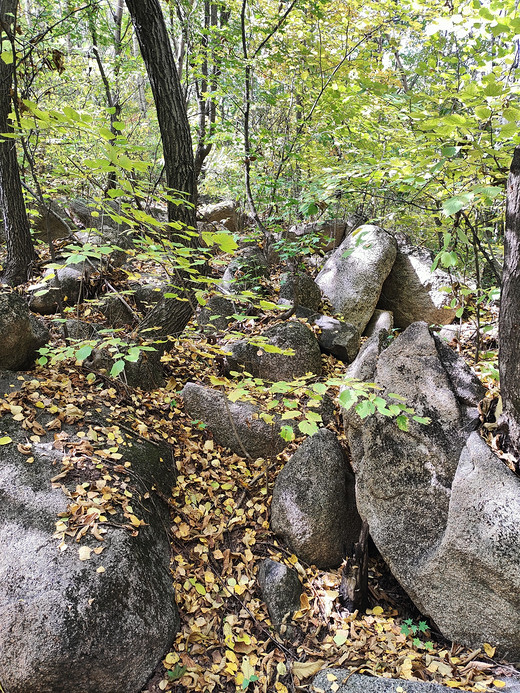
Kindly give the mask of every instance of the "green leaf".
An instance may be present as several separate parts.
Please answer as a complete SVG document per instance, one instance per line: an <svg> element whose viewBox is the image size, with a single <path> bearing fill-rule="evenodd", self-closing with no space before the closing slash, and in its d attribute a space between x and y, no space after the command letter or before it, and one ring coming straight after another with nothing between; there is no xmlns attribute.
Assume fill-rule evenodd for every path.
<svg viewBox="0 0 520 693"><path fill-rule="evenodd" d="M280 432L281 437L285 440L289 442L290 442L295 439L295 434L293 428L290 426L282 426Z"/></svg>
<svg viewBox="0 0 520 693"><path fill-rule="evenodd" d="M79 113L69 106L65 106L63 109L63 112L67 117L76 122L81 121L81 117L80 117Z"/></svg>
<svg viewBox="0 0 520 693"><path fill-rule="evenodd" d="M8 51L2 51L1 55L0 56L3 62L7 65L8 65L12 64L14 60L14 56L12 51L6 50Z"/></svg>
<svg viewBox="0 0 520 693"><path fill-rule="evenodd" d="M301 421L298 425L299 430L306 435L311 435L315 434L318 430L317 424L306 419L306 420Z"/></svg>
<svg viewBox="0 0 520 693"><path fill-rule="evenodd" d="M363 419L375 413L376 408L375 404L371 401L366 399L357 404L356 409L355 408L357 414Z"/></svg>
<svg viewBox="0 0 520 693"><path fill-rule="evenodd" d="M177 663L173 669L166 672L169 681L174 681L182 678L187 670L187 666L181 666Z"/></svg>
<svg viewBox="0 0 520 693"><path fill-rule="evenodd" d="M504 88L508 88L502 85L495 82L496 81L492 81L487 84L484 90L484 95L493 97L502 95L504 92Z"/></svg>
<svg viewBox="0 0 520 693"><path fill-rule="evenodd" d="M105 127L100 127L102 128L99 128L98 132L101 137L106 140L110 140L114 139L115 135L111 130Z"/></svg>
<svg viewBox="0 0 520 693"><path fill-rule="evenodd" d="M447 267L445 268L453 267L457 266L458 262L458 258L455 252L451 251L452 252L444 251L441 255L440 259L442 266Z"/></svg>
<svg viewBox="0 0 520 693"><path fill-rule="evenodd" d="M125 366L124 360L118 360L116 361L115 361L111 369L110 374L111 377L116 377L124 370Z"/></svg>
<svg viewBox="0 0 520 693"><path fill-rule="evenodd" d="M305 415L306 419L310 421L317 422L321 422L322 420L322 416L317 412L311 411L307 411Z"/></svg>
<svg viewBox="0 0 520 693"><path fill-rule="evenodd" d="M136 362L140 359L141 349L138 347L131 347L129 350L127 355L125 355L124 359L129 362Z"/></svg>
<svg viewBox="0 0 520 693"><path fill-rule="evenodd" d="M345 644L345 643L348 639L348 635L346 631L340 631L342 632L336 634L333 639L336 645L340 647Z"/></svg>
<svg viewBox="0 0 520 693"><path fill-rule="evenodd" d="M75 357L77 361L82 361L84 360L90 356L93 350L93 347L89 345L86 345L82 347L75 353Z"/></svg>
<svg viewBox="0 0 520 693"><path fill-rule="evenodd" d="M460 148L453 146L445 146L441 148L441 153L443 157L451 157L455 156L458 152Z"/></svg>
<svg viewBox="0 0 520 693"><path fill-rule="evenodd" d="M235 402L242 398L243 397L248 394L248 391L244 388L238 388L233 391L227 394L228 398L231 402Z"/></svg>
<svg viewBox="0 0 520 693"><path fill-rule="evenodd" d="M358 400L358 395L353 391L349 389L344 389L340 394L338 399L341 405L344 409L349 410Z"/></svg>
<svg viewBox="0 0 520 693"><path fill-rule="evenodd" d="M287 411L282 414L281 419L282 420L291 420L299 417L300 416L300 412L294 411Z"/></svg>
<svg viewBox="0 0 520 693"><path fill-rule="evenodd" d="M408 419L405 415L401 415L396 417L396 422L399 429L403 431L408 431Z"/></svg>
<svg viewBox="0 0 520 693"><path fill-rule="evenodd" d="M444 201L442 205L444 214L447 216L453 215L465 208L470 204L473 198L473 193L465 193L465 194L453 197L449 199Z"/></svg>
<svg viewBox="0 0 520 693"><path fill-rule="evenodd" d="M477 116L480 120L488 120L492 113L491 109L490 109L486 106L479 106L474 109Z"/></svg>

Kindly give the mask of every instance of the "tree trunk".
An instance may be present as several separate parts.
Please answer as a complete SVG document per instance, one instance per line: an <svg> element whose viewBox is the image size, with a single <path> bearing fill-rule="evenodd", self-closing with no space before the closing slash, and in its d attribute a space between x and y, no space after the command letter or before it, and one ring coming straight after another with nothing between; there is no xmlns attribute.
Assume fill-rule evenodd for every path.
<svg viewBox="0 0 520 693"><path fill-rule="evenodd" d="M502 421L506 426L506 435L509 445L518 457L520 453L520 362L518 342L520 335L520 147L516 147L507 183L506 221L505 228L504 257L499 324L499 368L504 415Z"/></svg>
<svg viewBox="0 0 520 693"><path fill-rule="evenodd" d="M158 0L125 0L133 23L152 88L162 140L167 187L175 194L179 192L187 203L178 205L168 200L168 217L170 222L180 222L186 226L196 228L195 204L196 200L196 181L192 141L185 103L163 15ZM162 298L139 325L139 333L150 338L164 338L178 334L183 330L193 313L195 305L190 279L185 273L177 272L176 287L170 287L168 293L177 293L177 298ZM182 232L175 238L186 246L196 247L196 236L186 238Z"/></svg>
<svg viewBox="0 0 520 693"><path fill-rule="evenodd" d="M125 0L130 12L153 93L162 140L167 186L172 190L182 193L186 201L192 205L196 204L196 188L192 142L186 107L163 15L158 0ZM170 202L168 207L169 221L180 221L189 226L195 227L195 208L189 205L176 205Z"/></svg>
<svg viewBox="0 0 520 693"><path fill-rule="evenodd" d="M24 201L16 152L15 138L0 139L0 209L3 219L6 240L7 258L2 277L3 282L14 286L23 283L29 279L36 256L30 232L30 228ZM12 132L9 117L11 110L11 89L15 56L13 54L13 63L7 64L0 58L0 133ZM2 42L12 43L14 18L17 5L17 0L3 0L0 4L0 35Z"/></svg>

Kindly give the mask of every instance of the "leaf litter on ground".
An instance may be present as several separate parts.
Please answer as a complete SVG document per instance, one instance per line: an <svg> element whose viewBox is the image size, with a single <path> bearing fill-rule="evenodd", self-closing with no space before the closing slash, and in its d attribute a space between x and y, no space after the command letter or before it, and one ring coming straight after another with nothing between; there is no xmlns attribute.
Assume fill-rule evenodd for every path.
<svg viewBox="0 0 520 693"><path fill-rule="evenodd" d="M77 364L65 361L50 369L44 366L24 378L22 386L6 394L0 405L1 415L9 413L27 432L27 442L17 446L31 464L32 444L48 437L65 453L63 467L53 480L69 498L67 512L56 521L57 549L74 540L80 560L89 560L90 554L80 541L89 531L101 544L115 514L120 525L135 533L142 522L132 508L122 444L126 429L147 440L166 442L172 446L178 470L177 483L169 500L172 520L172 574L182 623L175 641L143 693L199 691L209 693L248 690L268 692L308 691L313 676L324 667L341 666L352 672L409 680L435 681L456 689L482 691L504 685L496 677L512 675L513 668L496 661L494 648L487 643L475 651L447 642L432 630L410 636L408 613L386 587L388 572L380 560L370 559L370 607L363 613L350 613L341 605L340 590L342 570L324 571L304 564L278 541L269 528L269 507L275 476L301 440L297 438L277 459L246 460L217 445L209 433L185 414L178 393L189 379L214 385L215 348L193 331L191 338L176 341L164 361L170 375L166 387L147 393L133 390L88 373ZM272 629L256 580L259 563L267 557L280 561L297 571L303 586L300 608L293 616L291 640L285 640ZM72 489L63 483L69 472L93 456L99 472L95 478ZM88 425L87 409L103 411L107 426ZM331 358L323 358L328 374L338 374L343 366ZM65 423L74 423L78 430L72 439L63 428ZM229 393L236 385L222 379L217 385ZM4 435L0 444L12 444Z"/></svg>

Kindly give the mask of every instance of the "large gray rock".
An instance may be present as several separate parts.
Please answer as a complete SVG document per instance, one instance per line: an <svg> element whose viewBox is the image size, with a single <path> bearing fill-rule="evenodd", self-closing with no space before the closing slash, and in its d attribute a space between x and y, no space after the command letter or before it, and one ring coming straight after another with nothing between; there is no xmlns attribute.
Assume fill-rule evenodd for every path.
<svg viewBox="0 0 520 693"><path fill-rule="evenodd" d="M261 335L267 345L271 345L283 350L293 349L293 354L272 353L264 350L259 346L244 340L228 344L230 352L227 359L231 368L235 371L240 367L254 376L271 381L292 380L310 372L320 376L322 368L320 348L313 332L305 325L296 321L288 321L266 329Z"/></svg>
<svg viewBox="0 0 520 693"><path fill-rule="evenodd" d="M395 326L406 329L411 323L418 321L424 321L430 324L448 325L454 320L457 308L451 308L452 292L441 290L445 288L450 289L453 283L452 278L445 272L438 268L432 273L431 269L434 259L433 254L426 249L399 243L395 263L383 286L378 306L383 309L393 311Z"/></svg>
<svg viewBox="0 0 520 693"><path fill-rule="evenodd" d="M360 335L358 330L352 325L343 321L328 315L317 313L303 306L298 306L294 314L298 318L303 318L311 325L318 328L315 332L316 337L320 348L323 353L332 355L346 363L350 363L355 359L360 347Z"/></svg>
<svg viewBox="0 0 520 693"><path fill-rule="evenodd" d="M71 233L71 228L73 224L66 211L56 200L47 200L45 205L35 202L36 214L31 220L31 225L33 230L44 243L48 243L49 241L69 237Z"/></svg>
<svg viewBox="0 0 520 693"><path fill-rule="evenodd" d="M66 265L55 270L50 270L46 273L42 282L31 287L29 291L29 305L32 310L43 315L48 315L57 312L60 300L67 305L73 305L78 303L87 295L89 279L93 269L88 263L82 262L80 263Z"/></svg>
<svg viewBox="0 0 520 693"><path fill-rule="evenodd" d="M327 315L315 315L309 321L320 329L317 337L320 348L326 353L334 356L340 360L349 363L354 360L359 350L360 344L360 334L356 327L350 324Z"/></svg>
<svg viewBox="0 0 520 693"><path fill-rule="evenodd" d="M378 360L368 359L374 366L373 373L365 371L368 379L380 385L382 396L397 392L418 415L431 417L430 426L410 421L409 432L400 430L386 417L374 415L359 425L351 414L345 418L356 477L356 493L359 512L368 522L373 540L394 574L422 612L431 617L446 637L474 647L489 642L498 646L502 655L518 660L520 654L520 481L489 449L474 430L477 424L476 407L485 390L462 360L431 334L425 323L414 323L381 354Z"/></svg>
<svg viewBox="0 0 520 693"><path fill-rule="evenodd" d="M116 200L111 200L105 199L101 204L93 201L80 198L76 198L69 201L69 211L72 218L88 229L95 229L99 230L110 227L117 232L128 230L129 225L122 215L122 211L120 203Z"/></svg>
<svg viewBox="0 0 520 693"><path fill-rule="evenodd" d="M49 339L49 334L43 322L31 314L25 301L17 292L0 293L0 369L13 370L19 370L29 367L35 359L37 349L45 345Z"/></svg>
<svg viewBox="0 0 520 693"><path fill-rule="evenodd" d="M234 303L230 300L222 296L215 295L210 298L200 311L197 317L197 322L199 326L206 333L225 332L233 320L233 315L237 312Z"/></svg>
<svg viewBox="0 0 520 693"><path fill-rule="evenodd" d="M138 309L144 313L145 313L152 309L161 299L167 287L156 278L148 277L144 277L144 283L137 284L134 282L129 285L133 293L132 295Z"/></svg>
<svg viewBox="0 0 520 693"><path fill-rule="evenodd" d="M296 572L283 564L266 558L261 564L258 573L258 582L262 592L262 597L267 606L273 628L279 632L287 631L284 627L294 611L300 608L300 596L302 592L302 586Z"/></svg>
<svg viewBox="0 0 520 693"><path fill-rule="evenodd" d="M257 292L259 287L259 279L269 276L268 262L262 250L256 246L248 246L239 252L234 258L226 269L222 279L221 287L224 292L230 294L239 293L245 290L249 290Z"/></svg>
<svg viewBox="0 0 520 693"><path fill-rule="evenodd" d="M72 512L73 503L90 502L95 516L96 502L100 502L104 475L109 473L105 495L115 493L116 477L124 482L126 474L112 470L100 471L92 459L83 457L69 475L52 484L51 479L64 470L64 451L54 449L52 432L48 442L32 443L32 461L18 450L16 443L26 443L26 432L5 415L1 421L2 431L9 434L14 442L0 448L0 681L6 693L67 693L74 690L83 693L138 693L172 643L179 625L170 570L170 547L167 529L169 522L168 506L161 499L169 496L175 477L170 451L123 434L124 442L118 448L123 454L122 462L131 461L127 488L132 494L132 511L146 522L136 533L121 512L108 516L115 526L107 527L102 543L89 533L78 542L67 537L67 548L62 552L58 547L60 539L54 536L60 513ZM67 497L60 484L74 494L83 482L92 496ZM80 550L103 548L99 556L92 551L88 560L80 560ZM80 439L71 437L70 442L81 443ZM100 521L97 529L102 531L104 523Z"/></svg>
<svg viewBox="0 0 520 693"><path fill-rule="evenodd" d="M374 312L384 283L393 265L397 251L396 240L384 230L376 226L364 225L348 236L326 262L316 280L323 293L329 300L335 312L347 322L353 325L362 333Z"/></svg>
<svg viewBox="0 0 520 693"><path fill-rule="evenodd" d="M205 205L199 208L198 213L200 218L207 224L221 224L231 232L234 233L240 231L243 225L243 216L240 211L236 202L232 200L226 200L218 203Z"/></svg>
<svg viewBox="0 0 520 693"><path fill-rule="evenodd" d="M363 336L370 337L382 330L384 330L389 333L391 332L394 326L393 313L390 311L376 309L365 329Z"/></svg>
<svg viewBox="0 0 520 693"><path fill-rule="evenodd" d="M201 420L211 432L217 442L241 456L250 455L253 459L279 454L288 443L280 436L280 422L269 424L259 417L260 412L259 408L248 402L231 402L223 393L188 381L181 392L186 410L193 419Z"/></svg>
<svg viewBox="0 0 520 693"><path fill-rule="evenodd" d="M92 340L98 338L99 334L99 330L103 329L102 325L75 319L68 319L64 325L67 337L73 340L83 341L84 340Z"/></svg>
<svg viewBox="0 0 520 693"><path fill-rule="evenodd" d="M274 486L271 509L271 527L298 557L310 564L314 564L321 568L337 567L352 547L353 542L358 539L361 523L356 507L353 476L349 471L345 455L334 434L327 429L321 429L303 443L278 475Z"/></svg>
<svg viewBox="0 0 520 693"><path fill-rule="evenodd" d="M292 274L284 274L281 279L279 298L292 304L297 296L299 306L305 307L315 312L319 311L322 299L320 289L312 277L308 274L304 272L299 272L296 281Z"/></svg>
<svg viewBox="0 0 520 693"><path fill-rule="evenodd" d="M103 299L99 307L100 312L105 316L107 323L110 327L118 328L130 325L137 320L137 315L131 308L127 302L122 300L117 294L108 294Z"/></svg>
<svg viewBox="0 0 520 693"><path fill-rule="evenodd" d="M317 248L326 253L339 247L345 236L363 222L362 216L351 214L345 219L336 219L321 221L301 223L296 225L291 226L288 230L277 234L276 238L278 242L285 242L296 243L303 248L308 247Z"/></svg>
<svg viewBox="0 0 520 693"><path fill-rule="evenodd" d="M433 682L413 681L401 679L391 679L367 676L353 673L348 670L336 668L329 668L321 671L314 679L311 689L312 693L444 693L454 690Z"/></svg>

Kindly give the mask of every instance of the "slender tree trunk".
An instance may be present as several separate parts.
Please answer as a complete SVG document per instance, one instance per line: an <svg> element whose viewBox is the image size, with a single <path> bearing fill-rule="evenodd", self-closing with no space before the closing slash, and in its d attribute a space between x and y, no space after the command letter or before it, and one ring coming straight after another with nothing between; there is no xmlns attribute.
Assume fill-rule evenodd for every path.
<svg viewBox="0 0 520 693"><path fill-rule="evenodd" d="M187 203L178 205L168 200L168 216L170 222L180 222L185 226L196 228L195 204L196 200L196 180L192 142L185 102L163 15L158 0L126 0L146 67L154 98L162 141L167 186L175 194L179 192ZM174 287L169 287L168 293L176 294L176 297L162 298L139 325L139 333L144 336L162 338L178 334L183 330L193 313L196 303L193 299L192 285L188 275L178 271ZM196 247L196 242L183 235L181 230L175 238L186 246Z"/></svg>
<svg viewBox="0 0 520 693"><path fill-rule="evenodd" d="M0 139L0 209L3 219L6 240L7 258L2 277L3 282L14 286L26 282L31 275L36 256L31 236L29 223L25 207L17 158L15 139L9 138ZM13 76L14 54L13 30L17 5L17 0L1 0L0 5L0 37L3 42L10 42L13 48L13 63L7 64L0 58L0 133L8 133L12 131L9 119L11 108L11 88Z"/></svg>
<svg viewBox="0 0 520 693"><path fill-rule="evenodd" d="M189 205L176 205L169 202L168 211L170 221L180 221L189 226L195 226L195 215L196 189L192 141L185 103L163 15L158 0L126 0L139 43L142 56L146 66L154 98L162 141L165 164L166 182L171 190L181 192Z"/></svg>
<svg viewBox="0 0 520 693"><path fill-rule="evenodd" d="M506 425L509 444L516 454L520 455L520 355L518 343L520 338L520 147L516 147L507 183L507 192L504 257L499 324L499 367L504 414L503 421Z"/></svg>

